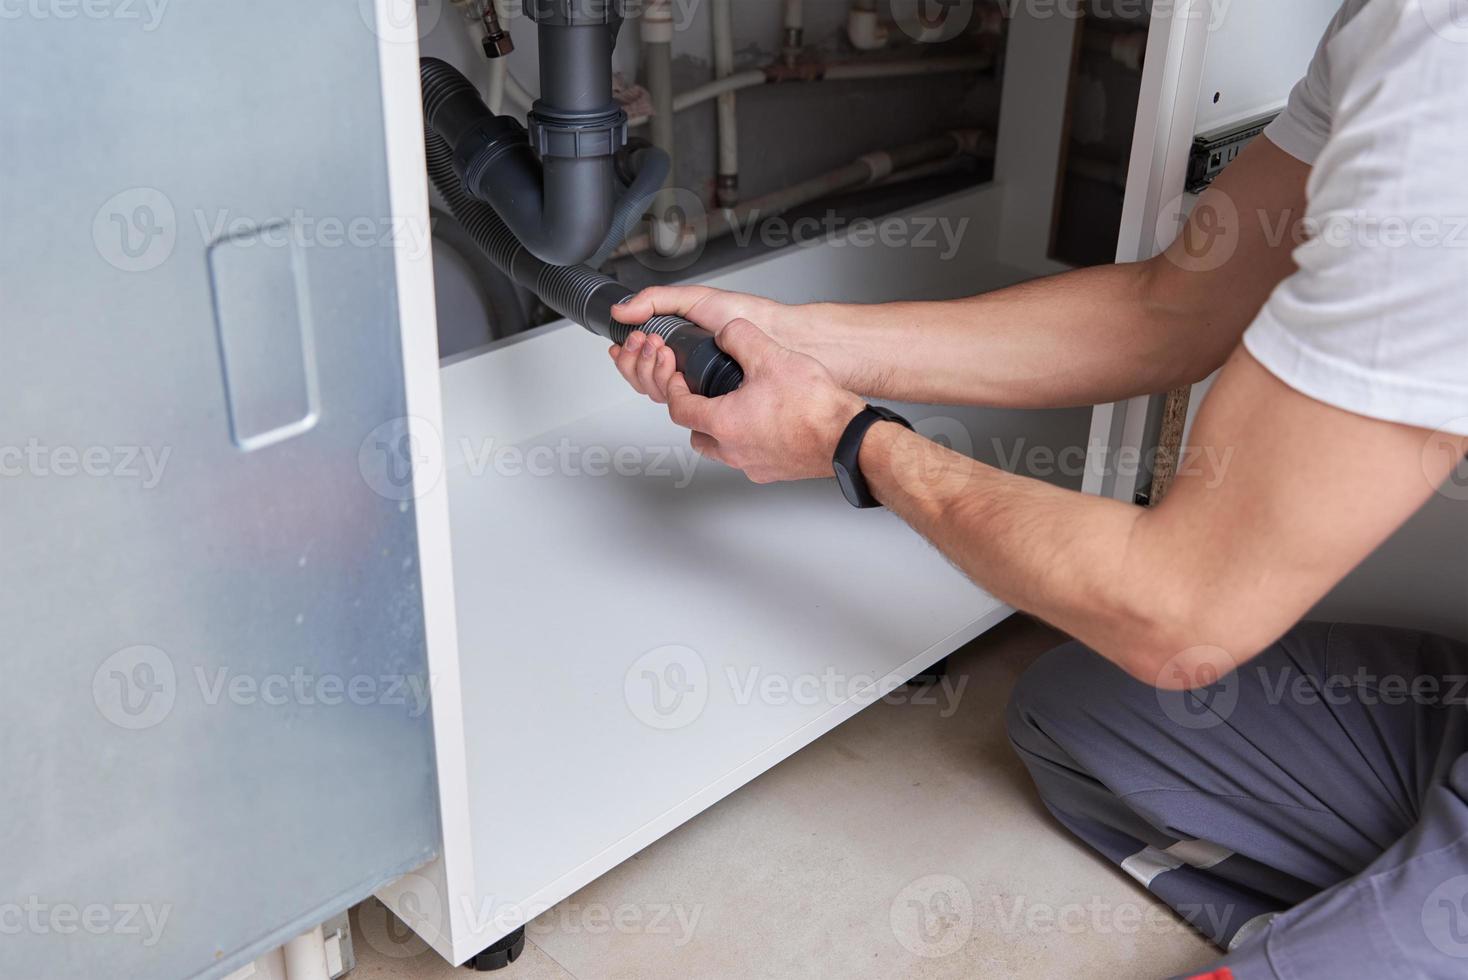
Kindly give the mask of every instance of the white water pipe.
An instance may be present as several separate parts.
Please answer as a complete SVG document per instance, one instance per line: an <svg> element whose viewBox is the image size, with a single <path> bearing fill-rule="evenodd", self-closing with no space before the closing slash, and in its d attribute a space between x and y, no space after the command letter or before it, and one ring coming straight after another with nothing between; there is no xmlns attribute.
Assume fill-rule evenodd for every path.
<svg viewBox="0 0 1468 980"><path fill-rule="evenodd" d="M960 156L992 153L992 142L977 130L962 130L890 150L865 154L845 166L764 196L749 200L732 209L720 209L709 214L700 234L691 227L681 242L683 251L693 251L702 242L714 240L824 197L862 187L901 182L932 174L936 167L952 165ZM612 256L618 258L656 249L662 254L655 232L631 237Z"/></svg>
<svg viewBox="0 0 1468 980"><path fill-rule="evenodd" d="M854 0L848 12L847 32L849 41L858 51L876 51L886 47L888 40L888 29L880 22L874 0Z"/></svg>
<svg viewBox="0 0 1468 980"><path fill-rule="evenodd" d="M804 47L804 31L803 0L785 0L783 11L783 27L782 56L787 66L795 66Z"/></svg>
<svg viewBox="0 0 1468 980"><path fill-rule="evenodd" d="M739 163L737 101L736 93L732 89L717 95L717 127L718 161L716 188L716 200L721 207L733 207L738 201ZM712 29L714 64L716 80L721 80L734 75L734 32L732 12L733 0L712 0Z"/></svg>
<svg viewBox="0 0 1468 980"><path fill-rule="evenodd" d="M680 112L714 99L726 92L742 90L768 84L794 84L807 82L926 76L939 74L984 71L993 67L992 55L982 54L933 58L837 63L826 68L820 73L814 72L808 77L787 81L758 69L739 72L676 95L673 100L673 111ZM650 117L634 117L628 121L632 127L650 123Z"/></svg>
<svg viewBox="0 0 1468 980"><path fill-rule="evenodd" d="M676 95L673 101L673 110L680 112L692 107L717 98L727 92L734 92L764 84L770 80L764 71L756 69L736 73Z"/></svg>
<svg viewBox="0 0 1468 980"><path fill-rule="evenodd" d="M648 90L653 109L650 138L653 145L666 153L670 163L668 182L655 200L652 209L652 236L654 245L661 254L674 255L683 244L683 223L677 216L676 197L667 189L676 179L676 139L674 112L672 71L674 28L671 0L650 0L641 21L641 39L643 47L644 84Z"/></svg>
<svg viewBox="0 0 1468 980"><path fill-rule="evenodd" d="M283 948L286 980L329 980L330 974L328 968L323 930L317 927L289 941Z"/></svg>

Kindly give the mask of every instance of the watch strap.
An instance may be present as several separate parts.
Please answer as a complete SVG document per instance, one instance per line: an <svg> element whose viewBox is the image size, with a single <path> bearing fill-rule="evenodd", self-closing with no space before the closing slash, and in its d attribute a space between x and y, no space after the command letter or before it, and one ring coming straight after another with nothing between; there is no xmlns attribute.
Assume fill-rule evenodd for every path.
<svg viewBox="0 0 1468 980"><path fill-rule="evenodd" d="M872 495L859 463L860 452L866 436L872 426L883 421L894 422L912 431L913 426L906 418L887 408L868 404L848 425L838 442L833 461L833 466L843 493L851 504L860 509L880 507L880 502Z"/></svg>

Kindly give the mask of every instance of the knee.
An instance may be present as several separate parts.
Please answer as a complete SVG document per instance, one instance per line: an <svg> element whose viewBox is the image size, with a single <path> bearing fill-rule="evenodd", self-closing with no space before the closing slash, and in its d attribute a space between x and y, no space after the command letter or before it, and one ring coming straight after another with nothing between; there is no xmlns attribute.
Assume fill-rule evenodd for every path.
<svg viewBox="0 0 1468 980"><path fill-rule="evenodd" d="M1053 744L1058 732L1070 738L1104 725L1108 714L1155 701L1155 693L1079 641L1070 641L1045 653L1021 675L1009 699L1006 714L1006 728L1010 740L1021 753L1045 754L1045 747Z"/></svg>
<svg viewBox="0 0 1468 980"><path fill-rule="evenodd" d="M1104 666L1106 662L1082 643L1073 640L1049 650L1027 668L1018 680L1010 696L1006 711L1006 729L1010 741L1022 754L1026 751L1035 752L1052 739L1046 733L1063 724L1067 715L1075 715L1084 709L1080 699L1074 696L1076 680L1082 674L1093 672L1098 665Z"/></svg>

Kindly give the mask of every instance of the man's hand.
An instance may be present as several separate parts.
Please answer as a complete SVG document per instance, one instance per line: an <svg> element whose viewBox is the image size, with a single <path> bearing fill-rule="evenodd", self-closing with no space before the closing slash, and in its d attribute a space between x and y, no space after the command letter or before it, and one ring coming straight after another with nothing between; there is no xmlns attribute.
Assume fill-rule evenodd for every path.
<svg viewBox="0 0 1468 980"><path fill-rule="evenodd" d="M864 400L841 388L818 361L781 346L747 319L734 319L717 332L719 345L742 365L746 379L741 389L713 400L692 394L683 376L672 371L672 357L657 337L638 339L640 331L629 337L627 348L657 352L648 358L637 355L633 386L650 394L662 389L672 421L693 431L691 445L700 454L743 471L754 483L766 483L831 476L835 447L847 425L864 408ZM643 362L654 365L645 376Z"/></svg>
<svg viewBox="0 0 1468 980"><path fill-rule="evenodd" d="M781 327L795 318L795 308L761 297L700 286L649 287L611 311L620 323L640 324L657 315L678 315L718 335L732 320L743 319L759 323L769 336L781 343ZM621 373L636 390L661 404L668 402L668 387L674 373L674 359L657 336L650 338L636 330L628 339L626 346L612 346L611 354Z"/></svg>

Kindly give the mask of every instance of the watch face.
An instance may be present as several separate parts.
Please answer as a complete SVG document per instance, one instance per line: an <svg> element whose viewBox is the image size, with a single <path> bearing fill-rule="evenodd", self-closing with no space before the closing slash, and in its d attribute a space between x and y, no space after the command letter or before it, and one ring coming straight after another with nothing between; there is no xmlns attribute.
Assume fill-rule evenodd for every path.
<svg viewBox="0 0 1468 980"><path fill-rule="evenodd" d="M854 506L860 507L860 498L850 474L844 465L837 461L834 465L834 470L838 485L847 501Z"/></svg>

